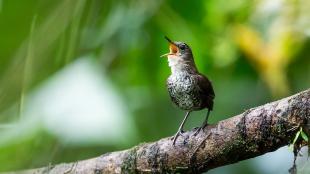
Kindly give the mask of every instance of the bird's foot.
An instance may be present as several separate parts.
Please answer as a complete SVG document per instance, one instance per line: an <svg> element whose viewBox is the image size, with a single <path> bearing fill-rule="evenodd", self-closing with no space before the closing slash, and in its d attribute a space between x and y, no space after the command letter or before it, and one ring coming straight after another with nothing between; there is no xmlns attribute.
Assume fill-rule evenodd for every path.
<svg viewBox="0 0 310 174"><path fill-rule="evenodd" d="M198 127L195 132L194 135L195 136L197 136L201 130L202 128L203 127Z"/></svg>
<svg viewBox="0 0 310 174"><path fill-rule="evenodd" d="M179 130L171 139L173 142L173 144L174 146L177 139L181 134L181 137L184 132L183 130Z"/></svg>
<svg viewBox="0 0 310 174"><path fill-rule="evenodd" d="M197 128L194 134L194 136L197 136L201 130L204 131L204 128L208 125L204 125L202 126Z"/></svg>

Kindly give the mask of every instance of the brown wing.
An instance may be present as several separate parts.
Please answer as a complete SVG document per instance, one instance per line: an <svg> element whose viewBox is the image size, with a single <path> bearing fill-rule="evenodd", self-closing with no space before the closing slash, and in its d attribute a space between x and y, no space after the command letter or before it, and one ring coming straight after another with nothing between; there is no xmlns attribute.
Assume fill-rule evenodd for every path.
<svg viewBox="0 0 310 174"><path fill-rule="evenodd" d="M203 106L211 110L213 109L213 101L215 97L215 94L211 83L207 77L202 74L198 74L197 77L197 83L199 87L200 91L199 91L201 96L203 96Z"/></svg>

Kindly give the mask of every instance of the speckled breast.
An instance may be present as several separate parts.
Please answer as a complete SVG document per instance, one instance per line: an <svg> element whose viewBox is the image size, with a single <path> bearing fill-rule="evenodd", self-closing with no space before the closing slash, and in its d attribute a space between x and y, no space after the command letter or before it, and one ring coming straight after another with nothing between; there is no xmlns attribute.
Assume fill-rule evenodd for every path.
<svg viewBox="0 0 310 174"><path fill-rule="evenodd" d="M199 89L197 85L197 82L195 78L189 74L185 73L181 73L183 74L178 74L176 75L172 74L167 80L167 85L168 91L172 101L180 108L184 110L197 110L202 109L201 104L202 106L202 101L199 97Z"/></svg>

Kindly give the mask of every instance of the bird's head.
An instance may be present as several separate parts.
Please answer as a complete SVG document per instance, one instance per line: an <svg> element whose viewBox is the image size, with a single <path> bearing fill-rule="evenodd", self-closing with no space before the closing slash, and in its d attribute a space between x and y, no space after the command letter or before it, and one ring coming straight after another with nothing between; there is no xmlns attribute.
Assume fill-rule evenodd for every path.
<svg viewBox="0 0 310 174"><path fill-rule="evenodd" d="M169 66L172 67L178 67L183 65L187 65L195 67L195 65L191 49L186 43L182 42L175 41L171 41L168 37L165 36L165 38L169 43L169 48L170 52L163 55L160 57L167 57L169 62Z"/></svg>

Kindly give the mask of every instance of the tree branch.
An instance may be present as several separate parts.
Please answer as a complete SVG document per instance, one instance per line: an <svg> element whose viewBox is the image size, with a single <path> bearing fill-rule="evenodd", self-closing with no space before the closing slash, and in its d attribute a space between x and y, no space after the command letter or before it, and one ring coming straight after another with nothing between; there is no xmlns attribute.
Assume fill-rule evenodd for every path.
<svg viewBox="0 0 310 174"><path fill-rule="evenodd" d="M214 125L209 125L205 130L200 132L197 136L193 136L194 130L186 132L178 138L175 146L172 145L171 137L165 138L155 142L142 144L127 150L109 153L90 159L67 164L63 164L25 171L22 173L53 173L57 174L62 173L81 173L85 174L118 173L195 173L204 172L217 167L235 163L239 161L255 157L275 150L290 143L301 126L309 136L310 125L308 124L310 117L310 89L292 96L248 110L243 113L220 122Z"/></svg>

